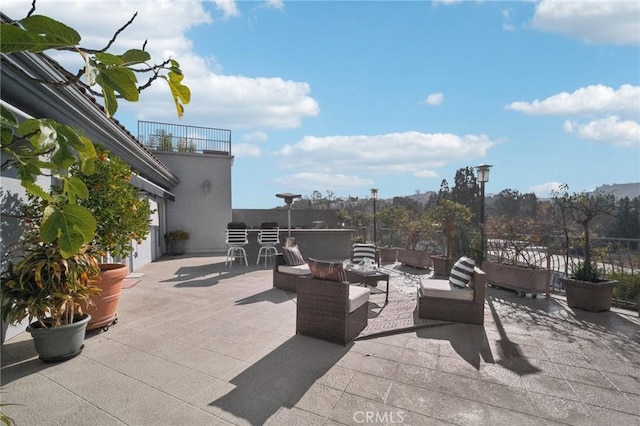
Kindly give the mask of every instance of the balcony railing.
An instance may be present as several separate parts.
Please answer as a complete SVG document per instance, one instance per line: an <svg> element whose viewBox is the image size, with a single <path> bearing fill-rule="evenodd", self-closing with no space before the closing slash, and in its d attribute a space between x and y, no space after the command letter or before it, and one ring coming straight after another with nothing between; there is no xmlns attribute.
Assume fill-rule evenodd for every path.
<svg viewBox="0 0 640 426"><path fill-rule="evenodd" d="M584 242L577 238L571 238L568 242L562 237L552 237L544 244L537 244L525 239L515 241L500 239L487 235L486 254L486 259L492 261L501 261L551 270L551 290L557 293L564 294L565 290L559 278L567 276L578 263L584 260L584 253L581 247ZM618 285L614 288L613 305L621 308L632 309L638 309L638 292L640 292L640 239L606 238L591 238L592 252L592 261L600 269L604 271L605 278L619 281ZM400 239L402 235L400 230L392 230L388 228L381 228L379 242L385 245L392 240L391 234L399 240L392 243L402 246ZM437 241L425 241L425 246L433 248L435 253L442 253L443 249L441 242ZM363 229L360 234L370 239L367 235L367 229Z"/></svg>
<svg viewBox="0 0 640 426"><path fill-rule="evenodd" d="M193 126L143 121L138 121L138 139L147 148L158 151L204 154L231 155L231 130Z"/></svg>

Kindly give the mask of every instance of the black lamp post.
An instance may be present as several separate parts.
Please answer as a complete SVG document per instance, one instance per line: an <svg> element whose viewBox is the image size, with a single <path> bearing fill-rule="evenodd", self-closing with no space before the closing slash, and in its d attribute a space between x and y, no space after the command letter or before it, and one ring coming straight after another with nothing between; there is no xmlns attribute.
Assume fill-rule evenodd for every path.
<svg viewBox="0 0 640 426"><path fill-rule="evenodd" d="M485 185L489 180L489 172L492 165L483 164L476 166L477 172L477 178L481 185L481 198L480 213L481 235L481 261L484 261L485 257L485 249L486 245L485 238L486 238L485 233Z"/></svg>
<svg viewBox="0 0 640 426"><path fill-rule="evenodd" d="M376 207L376 201L378 197L378 189L372 187L371 192L371 197L373 201L373 242L375 246L377 243L377 228Z"/></svg>
<svg viewBox="0 0 640 426"><path fill-rule="evenodd" d="M293 200L297 198L301 198L301 194L283 193L278 193L275 197L283 198L285 202L288 206L288 237L286 243L287 247L294 242L291 238L291 207Z"/></svg>

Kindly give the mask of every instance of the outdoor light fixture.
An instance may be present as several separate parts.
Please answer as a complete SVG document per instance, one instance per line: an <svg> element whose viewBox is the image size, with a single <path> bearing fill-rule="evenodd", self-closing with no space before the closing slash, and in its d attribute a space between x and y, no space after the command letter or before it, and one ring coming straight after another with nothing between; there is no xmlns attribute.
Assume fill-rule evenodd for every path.
<svg viewBox="0 0 640 426"><path fill-rule="evenodd" d="M378 197L378 189L372 187L371 192L371 197L373 201L373 242L375 246L377 242L377 232L376 211L376 201Z"/></svg>
<svg viewBox="0 0 640 426"><path fill-rule="evenodd" d="M205 193L206 192L210 192L211 188L211 182L208 180L204 180L201 185Z"/></svg>
<svg viewBox="0 0 640 426"><path fill-rule="evenodd" d="M288 206L288 236L286 244L288 246L294 242L291 239L291 207L293 200L297 198L301 198L302 196L301 194L283 193L279 193L275 196L283 199Z"/></svg>
<svg viewBox="0 0 640 426"><path fill-rule="evenodd" d="M476 166L478 179L481 183L487 183L489 180L489 172L492 165L482 164L478 166Z"/></svg>
<svg viewBox="0 0 640 426"><path fill-rule="evenodd" d="M492 165L483 164L476 166L477 172L477 178L481 185L481 197L480 214L481 236L481 261L483 261L485 257L485 216L485 185L489 180L489 172Z"/></svg>

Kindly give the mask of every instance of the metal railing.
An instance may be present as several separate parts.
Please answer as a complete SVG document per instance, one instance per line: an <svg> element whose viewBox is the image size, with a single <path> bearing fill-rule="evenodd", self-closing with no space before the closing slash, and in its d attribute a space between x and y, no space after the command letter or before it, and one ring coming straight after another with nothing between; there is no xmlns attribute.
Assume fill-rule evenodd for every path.
<svg viewBox="0 0 640 426"><path fill-rule="evenodd" d="M514 240L498 239L488 234L486 248L486 259L492 261L499 261L537 268L549 269L551 273L551 290L556 293L565 294L565 289L559 278L567 277L579 262L584 261L583 242L578 238L571 238L567 240L559 236L551 237L543 244L537 244L528 239ZM638 309L638 292L640 292L640 239L606 238L591 238L592 252L592 261L604 274L604 278L620 281L618 285L614 288L612 304L618 307L628 309ZM386 244L392 240L391 235L400 240L401 231L383 228L378 243L382 241ZM426 246L434 249L438 252L442 250L442 243L437 241L433 242L427 241ZM367 235L365 229L363 234Z"/></svg>
<svg viewBox="0 0 640 426"><path fill-rule="evenodd" d="M152 150L170 152L227 155L231 155L231 130L153 122L143 121L138 121L138 140L146 147Z"/></svg>

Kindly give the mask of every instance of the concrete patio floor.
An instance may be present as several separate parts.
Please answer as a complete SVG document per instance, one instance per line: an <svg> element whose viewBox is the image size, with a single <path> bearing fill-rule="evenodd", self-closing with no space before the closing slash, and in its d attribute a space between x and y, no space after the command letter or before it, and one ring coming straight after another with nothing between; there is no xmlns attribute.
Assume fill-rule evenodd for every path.
<svg viewBox="0 0 640 426"><path fill-rule="evenodd" d="M640 322L636 312L615 311L595 314L568 309L562 298L531 299L493 288L487 290L484 326L446 324L388 336L356 341L345 347L295 334L295 294L271 288L271 269L263 267L224 266L224 257L203 255L168 258L149 264L135 272L145 273L138 285L123 290L118 323L106 331L88 331L83 352L72 360L57 364L44 364L37 358L30 335L24 332L2 345L1 396L4 405L1 411L14 419L17 425L263 425L347 425L380 424L429 425L451 424L468 425L640 425Z"/></svg>

